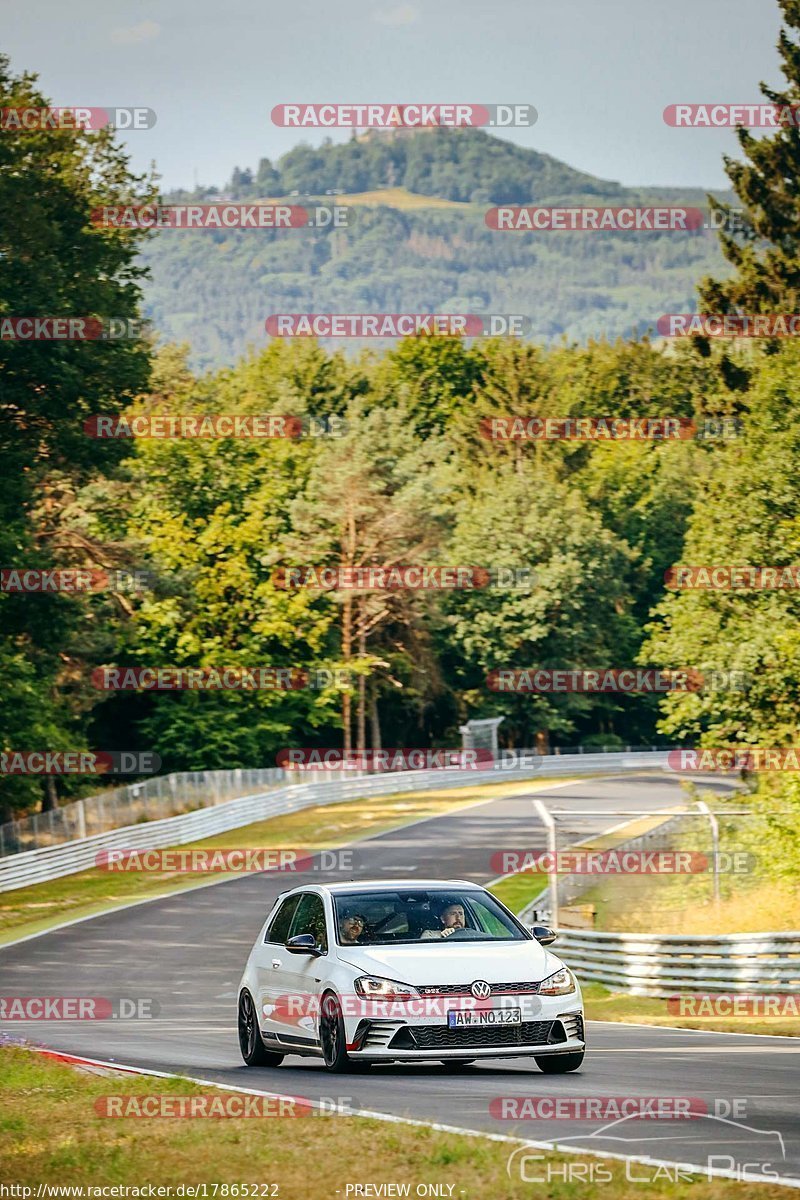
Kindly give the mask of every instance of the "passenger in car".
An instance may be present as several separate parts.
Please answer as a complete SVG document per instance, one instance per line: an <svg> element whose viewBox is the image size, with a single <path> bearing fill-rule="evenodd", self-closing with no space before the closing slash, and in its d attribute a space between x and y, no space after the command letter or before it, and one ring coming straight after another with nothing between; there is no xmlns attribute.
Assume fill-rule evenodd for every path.
<svg viewBox="0 0 800 1200"><path fill-rule="evenodd" d="M362 914L358 913L346 913L340 920L339 930L341 943L346 945L361 944L365 932L366 922Z"/></svg>

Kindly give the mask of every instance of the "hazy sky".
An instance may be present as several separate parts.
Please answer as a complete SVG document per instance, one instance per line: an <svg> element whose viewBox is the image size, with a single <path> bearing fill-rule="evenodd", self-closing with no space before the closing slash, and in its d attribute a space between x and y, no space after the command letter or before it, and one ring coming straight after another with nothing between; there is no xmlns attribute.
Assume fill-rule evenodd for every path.
<svg viewBox="0 0 800 1200"><path fill-rule="evenodd" d="M57 104L148 106L159 114L155 129L128 134L127 142L137 170L155 160L166 187L225 182L233 165L255 167L260 156L277 157L300 139L296 131L273 128L269 115L275 103L332 101L530 103L539 110L538 124L503 136L551 154L583 170L628 184L723 186L722 153L737 151L731 131L669 128L662 123L662 108L673 102L748 102L759 99L758 82L780 82L776 43L780 21L775 0L495 0L127 0L34 0L26 7L12 0L0 0L1 40L15 70L38 71L43 89ZM318 145L324 133L311 129L304 138Z"/></svg>

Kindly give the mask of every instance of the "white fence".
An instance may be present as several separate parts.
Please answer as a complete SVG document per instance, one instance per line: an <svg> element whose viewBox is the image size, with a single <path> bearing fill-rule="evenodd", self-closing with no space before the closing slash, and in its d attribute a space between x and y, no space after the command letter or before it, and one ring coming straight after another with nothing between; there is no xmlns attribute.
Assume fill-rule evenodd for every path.
<svg viewBox="0 0 800 1200"><path fill-rule="evenodd" d="M367 775L349 771L324 772L323 780L274 788L180 815L119 828L96 835L0 858L0 893L92 868L100 851L112 849L150 849L186 844L264 819L305 808L365 796L535 778L666 768L669 751L635 751L541 756L517 754L517 758L488 770L419 770Z"/></svg>
<svg viewBox="0 0 800 1200"><path fill-rule="evenodd" d="M593 931L561 930L556 951L583 981L595 981L641 996L668 997L680 992L760 994L784 994L800 992L800 932L735 934L714 936L642 935Z"/></svg>

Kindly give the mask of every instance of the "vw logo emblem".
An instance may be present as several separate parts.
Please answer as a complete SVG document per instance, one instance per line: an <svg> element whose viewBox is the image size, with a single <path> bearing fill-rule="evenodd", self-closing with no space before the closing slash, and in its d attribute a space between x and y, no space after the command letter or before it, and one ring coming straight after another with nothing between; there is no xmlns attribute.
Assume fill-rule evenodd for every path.
<svg viewBox="0 0 800 1200"><path fill-rule="evenodd" d="M482 980L478 980L473 982L470 989L473 996L478 999L487 999L491 994L491 988L489 984Z"/></svg>

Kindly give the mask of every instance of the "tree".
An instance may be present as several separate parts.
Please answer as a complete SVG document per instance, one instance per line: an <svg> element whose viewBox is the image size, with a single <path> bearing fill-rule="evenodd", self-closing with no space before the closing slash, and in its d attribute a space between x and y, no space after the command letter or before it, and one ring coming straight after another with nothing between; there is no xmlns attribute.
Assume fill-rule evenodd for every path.
<svg viewBox="0 0 800 1200"><path fill-rule="evenodd" d="M268 158L262 157L259 162L255 180L255 189L259 198L266 198L283 194L280 175L275 169Z"/></svg>
<svg viewBox="0 0 800 1200"><path fill-rule="evenodd" d="M505 714L503 734L514 745L548 745L550 733L572 733L576 720L593 709L613 711L606 700L579 694L545 695L505 693L488 690L487 674L498 669L576 668L630 665L636 648L635 625L630 616L629 578L635 558L623 541L611 535L584 504L578 491L555 478L553 471L529 459L516 463L509 460L493 468L480 465L466 482L464 464L452 463L448 469L460 473L462 488L467 487L468 502L459 507L449 548L450 560L520 573L518 585L455 592L447 601L448 641L447 659L455 655L453 685L459 689L463 717Z"/></svg>
<svg viewBox="0 0 800 1200"><path fill-rule="evenodd" d="M662 700L662 731L682 739L699 739L706 745L734 744L793 745L800 725L800 602L796 588L753 590L677 590L667 594L657 608L642 655L667 667L695 667L704 673L719 672L718 682L735 686L696 693L675 693ZM800 510L796 482L800 465L800 414L794 392L800 357L797 346L788 344L777 354L762 359L753 383L741 437L716 452L695 502L680 562L687 565L756 566L791 566L800 560Z"/></svg>
<svg viewBox="0 0 800 1200"><path fill-rule="evenodd" d="M290 565L298 563L345 568L408 566L432 561L441 535L427 495L429 474L436 443L420 444L402 411L372 407L362 400L353 400L346 414L348 429L344 438L322 445L304 491L292 507L294 535ZM402 639L409 636L418 648L425 642L419 611L431 603L431 596L405 592L344 589L327 594L320 603L339 608L341 662L358 676L357 749L365 749L368 676L370 683L373 736L378 736L377 700L381 685L402 686L396 675L383 673L394 653L410 662L410 648ZM352 704L350 690L343 694L344 751L349 754L352 742ZM395 631L388 644L380 640Z"/></svg>
<svg viewBox="0 0 800 1200"><path fill-rule="evenodd" d="M84 434L83 422L92 415L117 410L147 382L150 343L140 338L100 341L25 341L0 339L0 453L5 467L0 482L0 563L39 568L102 564L102 549L82 536L74 509L76 492L87 482L112 470L126 452L120 443L96 441ZM140 232L94 226L90 214L101 206L143 202L152 196L152 185L129 171L127 158L109 130L92 133L55 129L3 133L0 139L0 316L116 318L126 321L139 317L141 267L135 263ZM69 680L74 672L74 650L90 632L88 623L98 612L71 596L0 594L0 620L6 639L1 666L0 692L12 718L2 734L7 748L22 748L7 739L24 736L23 714L37 710L27 732L28 747L73 748L84 743L80 704L73 706ZM31 74L13 75L7 58L0 56L0 108L48 107ZM34 796L28 780L3 779L5 805L29 803ZM51 780L44 795L47 805L55 802L55 788Z"/></svg>
<svg viewBox="0 0 800 1200"><path fill-rule="evenodd" d="M730 279L705 278L699 287L701 312L800 312L800 196L797 185L800 174L800 128L791 120L770 136L754 137L745 127L737 130L738 140L747 161L739 162L725 156L725 169L743 208L741 237L734 232L732 206L709 197L710 206L722 217L720 239L724 256L736 271ZM800 0L778 0L787 27L781 29L778 44L786 86L779 91L761 83L762 94L770 102L796 114L800 99Z"/></svg>
<svg viewBox="0 0 800 1200"><path fill-rule="evenodd" d="M310 593L285 589L275 573L286 560L293 500L303 490L322 439L313 437L141 440L127 466L127 492L117 498L114 513L123 513L126 531L162 583L138 601L126 634L112 650L109 664L223 668L240 667L330 668L339 662L330 613ZM307 741L311 732L337 726L340 691L331 686L318 690L182 691L112 696L101 719L124 723L159 754L166 770L265 765L280 748ZM315 347L278 345L231 371L195 381L174 349L160 353L154 365L152 390L133 405L130 412L285 414L306 418L318 411L334 411L346 403L347 387L359 378L351 369L314 351ZM337 373L343 394L335 395Z"/></svg>

